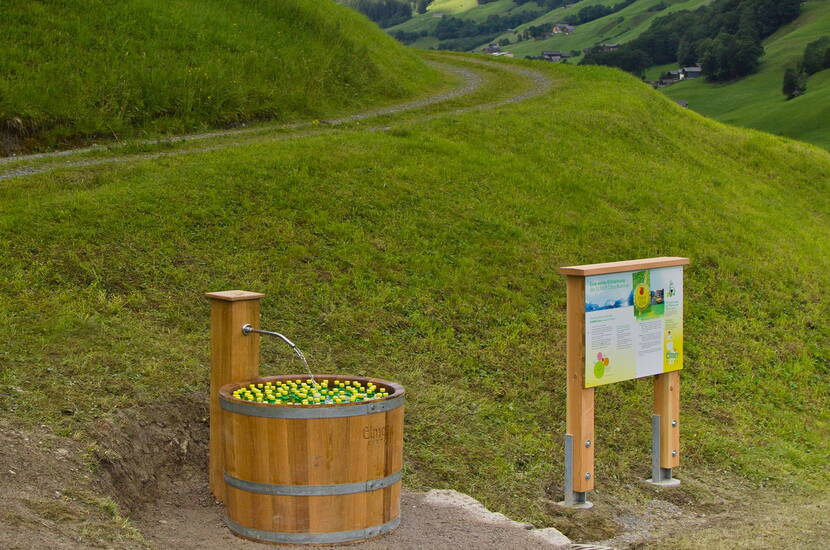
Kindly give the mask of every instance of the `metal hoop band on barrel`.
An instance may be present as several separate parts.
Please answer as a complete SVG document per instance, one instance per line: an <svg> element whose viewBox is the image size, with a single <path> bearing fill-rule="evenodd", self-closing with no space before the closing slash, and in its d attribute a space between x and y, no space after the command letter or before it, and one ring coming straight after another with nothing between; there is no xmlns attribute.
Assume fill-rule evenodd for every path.
<svg viewBox="0 0 830 550"><path fill-rule="evenodd" d="M304 407L300 408L290 407L265 406L229 400L220 395L221 408L227 411L243 415L271 418L302 419L331 418L339 418L371 414L389 411L404 405L405 399L403 395L390 399L356 405L352 405Z"/></svg>
<svg viewBox="0 0 830 550"><path fill-rule="evenodd" d="M240 479L225 473L223 478L227 484L241 490L261 494L295 496L318 496L341 495L373 491L386 488L400 481L402 476L400 471L385 477L366 481L338 484L312 485L280 485L249 481Z"/></svg>
<svg viewBox="0 0 830 550"><path fill-rule="evenodd" d="M266 542L292 544L331 544L355 541L377 537L394 529L400 522L400 516L382 525L357 530L325 533L288 533L265 531L242 526L226 516L225 521L228 527L237 534L247 538Z"/></svg>

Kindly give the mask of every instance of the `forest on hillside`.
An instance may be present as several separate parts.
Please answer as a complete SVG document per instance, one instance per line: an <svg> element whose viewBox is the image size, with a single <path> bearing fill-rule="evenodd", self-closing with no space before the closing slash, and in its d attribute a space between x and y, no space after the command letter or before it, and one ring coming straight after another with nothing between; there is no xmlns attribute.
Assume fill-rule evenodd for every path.
<svg viewBox="0 0 830 550"><path fill-rule="evenodd" d="M528 9L515 13L490 14L484 21L475 21L468 18L448 15L441 18L433 29L416 31L397 30L390 34L405 44L410 44L426 36L432 36L441 40L436 49L465 51L490 41L507 30L531 21L554 9L560 8L567 3L573 4L580 0L513 0L513 6L522 6L529 3L535 4L539 9ZM418 14L424 14L433 0L338 0L342 3L359 11L384 28L392 27L408 20ZM586 19L604 16L603 6L592 10L590 15L584 14ZM476 0L479 5L487 4L496 0ZM533 28L527 39L535 36ZM635 0L623 0L627 4ZM582 21L573 21L577 24ZM544 25L546 29L550 26Z"/></svg>
<svg viewBox="0 0 830 550"><path fill-rule="evenodd" d="M413 16L413 5L415 13L425 13L427 7L431 2L431 0L416 0L414 3L407 0L338 0L339 2L356 10L362 13L382 27L388 27L393 26L408 20Z"/></svg>
<svg viewBox="0 0 830 550"><path fill-rule="evenodd" d="M800 13L802 0L716 0L712 4L690 11L679 11L657 19L643 34L614 51L590 50L581 63L614 66L639 75L648 67L675 62L685 66L700 64L704 75L711 81L722 81L735 79L755 72L764 52L762 41L783 25L796 19Z"/></svg>

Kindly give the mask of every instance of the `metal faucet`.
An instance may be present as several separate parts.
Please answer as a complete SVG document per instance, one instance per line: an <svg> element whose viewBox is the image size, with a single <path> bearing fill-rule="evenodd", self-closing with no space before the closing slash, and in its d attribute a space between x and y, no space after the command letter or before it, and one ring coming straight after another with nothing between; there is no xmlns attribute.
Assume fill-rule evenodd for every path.
<svg viewBox="0 0 830 550"><path fill-rule="evenodd" d="M302 361L308 374L314 385L317 389L317 384L311 371L308 365L308 363L303 353L294 343L281 333L257 329L248 324L244 324L242 327L242 333L247 336L253 333L275 336L281 339L291 347L294 352Z"/></svg>
<svg viewBox="0 0 830 550"><path fill-rule="evenodd" d="M292 349L297 350L297 346L290 340L282 334L276 332L256 329L249 324L244 324L242 327L242 331L243 335L249 335L252 333L264 334L278 337L288 344Z"/></svg>

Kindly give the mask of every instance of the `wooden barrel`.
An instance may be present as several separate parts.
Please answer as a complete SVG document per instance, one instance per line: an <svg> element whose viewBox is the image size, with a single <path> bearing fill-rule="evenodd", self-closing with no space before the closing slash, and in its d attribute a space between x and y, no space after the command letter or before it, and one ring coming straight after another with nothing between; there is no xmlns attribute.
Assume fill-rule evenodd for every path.
<svg viewBox="0 0 830 550"><path fill-rule="evenodd" d="M330 544L361 541L379 536L393 530L399 524L404 412L404 389L400 385L377 379L334 375L315 375L315 379L356 380L364 384L370 382L389 391L387 398L365 402L324 405L283 405L258 403L236 399L232 394L237 388L252 383L307 379L307 375L269 377L225 385L218 393L223 416L223 445L226 489L227 525L236 535L257 541L287 544Z"/></svg>

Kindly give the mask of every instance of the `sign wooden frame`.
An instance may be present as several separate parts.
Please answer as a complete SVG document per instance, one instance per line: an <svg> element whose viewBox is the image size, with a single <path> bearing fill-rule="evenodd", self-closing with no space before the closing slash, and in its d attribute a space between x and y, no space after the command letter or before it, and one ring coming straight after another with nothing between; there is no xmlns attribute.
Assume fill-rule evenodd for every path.
<svg viewBox="0 0 830 550"><path fill-rule="evenodd" d="M690 259L681 257L659 257L607 263L563 267L559 269L559 273L566 276L567 296L567 414L565 444L565 505L588 508L587 493L595 488L594 461L595 443L594 424L594 410L595 388L585 388L585 277L595 275L688 265ZM678 481L672 478L672 468L679 466L680 454L680 381L679 370L654 376L652 482L661 485L676 485Z"/></svg>

